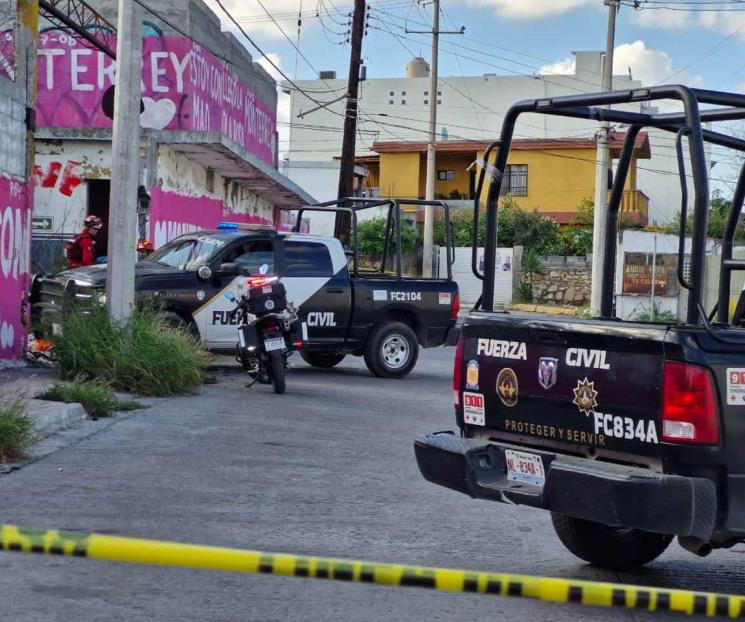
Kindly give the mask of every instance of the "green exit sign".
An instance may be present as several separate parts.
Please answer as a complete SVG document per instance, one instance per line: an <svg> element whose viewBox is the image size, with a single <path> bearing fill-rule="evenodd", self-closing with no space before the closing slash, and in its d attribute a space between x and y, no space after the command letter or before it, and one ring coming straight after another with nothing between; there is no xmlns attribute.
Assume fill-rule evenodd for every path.
<svg viewBox="0 0 745 622"><path fill-rule="evenodd" d="M52 217L32 217L32 231L52 231L54 227L54 222Z"/></svg>

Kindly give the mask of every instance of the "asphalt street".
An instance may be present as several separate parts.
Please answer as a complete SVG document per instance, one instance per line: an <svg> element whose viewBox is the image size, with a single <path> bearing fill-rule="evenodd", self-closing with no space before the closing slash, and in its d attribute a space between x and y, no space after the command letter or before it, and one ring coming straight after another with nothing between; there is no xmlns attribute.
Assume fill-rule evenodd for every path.
<svg viewBox="0 0 745 622"><path fill-rule="evenodd" d="M717 552L702 560L673 545L666 554L642 572L619 574L589 567L564 550L553 533L548 514L536 510L477 501L425 482L418 472L411 443L417 434L453 427L451 376L453 348L424 351L416 370L405 380L383 380L370 376L360 359L348 358L336 370L315 370L298 361L288 376L288 393L277 397L267 385L246 389L237 367L216 369L217 384L205 386L198 395L153 401L153 407L118 417L93 429L60 435L45 457L0 478L0 504L3 521L31 527L67 529L255 549L392 562L547 575L737 593L745 592L745 545ZM275 577L117 564L101 561L2 553L0 619L16 621L75 620L283 621L288 620L647 620L677 617L485 596Z"/></svg>

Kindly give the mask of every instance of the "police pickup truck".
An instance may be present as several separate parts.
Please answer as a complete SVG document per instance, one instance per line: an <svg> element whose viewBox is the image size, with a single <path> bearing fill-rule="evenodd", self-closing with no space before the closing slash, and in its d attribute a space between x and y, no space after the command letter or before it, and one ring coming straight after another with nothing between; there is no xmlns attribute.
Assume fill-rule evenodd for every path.
<svg viewBox="0 0 745 622"><path fill-rule="evenodd" d="M266 228L245 228L233 223L221 223L217 229L190 233L172 241L136 265L135 287L138 301L150 300L159 305L172 323L186 326L198 336L206 348L217 351L234 351L237 339L236 320L230 313L235 305L224 295L230 291L237 292L246 280L239 272L257 272L261 264L268 264L270 273L280 275L287 291L287 299L297 308L303 331L302 357L311 365L328 368L335 366L348 354L363 356L371 372L381 377L398 378L408 375L418 360L418 346L431 347L444 345L448 334L455 326L459 306L458 285L450 279L405 278L380 272L350 275L346 253L338 239L297 233L282 234ZM106 265L97 265L34 278L31 294L32 314L37 325L59 322L60 314L69 302L105 301Z"/></svg>
<svg viewBox="0 0 745 622"><path fill-rule="evenodd" d="M741 171L727 219L718 266L707 260L708 169L704 155L705 140L745 152L745 140L702 128L702 122L745 117L745 96L675 86L518 102L507 112L500 141L486 151L498 150L495 159L484 156L493 177L487 198L485 266L481 306L466 317L455 357L453 384L457 433L435 433L418 438L414 445L419 468L427 480L473 497L549 510L559 539L576 556L591 563L614 568L637 566L658 558L676 535L682 547L700 556L745 540L745 294L736 305L730 305L730 277L733 270L745 270L745 261L732 258L733 243L745 197L745 165ZM525 112L604 120L628 124L609 200L600 315L588 320L495 311L493 272L500 187L515 122ZM690 175L694 187L692 244L688 258L681 238L677 272L670 275L685 293L680 320L662 324L622 321L613 314L618 215L638 133L646 125L674 133L683 190ZM652 114L619 111L621 103L676 98L686 109L682 113ZM704 309L704 269L719 269L718 301L713 310ZM688 142L691 170L684 169L683 138ZM680 236L685 236L687 205L684 199ZM650 260L650 288L657 285ZM500 536L509 547L510 536L501 529ZM682 269L689 258L690 274Z"/></svg>

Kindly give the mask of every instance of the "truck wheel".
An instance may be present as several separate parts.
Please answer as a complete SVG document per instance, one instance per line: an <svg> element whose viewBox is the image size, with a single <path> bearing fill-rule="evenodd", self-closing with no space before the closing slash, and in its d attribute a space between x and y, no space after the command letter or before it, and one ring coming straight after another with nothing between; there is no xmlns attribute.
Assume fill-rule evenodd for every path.
<svg viewBox="0 0 745 622"><path fill-rule="evenodd" d="M309 352L300 350L300 355L303 360L310 365L316 367L329 369L334 367L344 359L346 355L342 353L324 352Z"/></svg>
<svg viewBox="0 0 745 622"><path fill-rule="evenodd" d="M365 363L370 371L377 376L385 378L401 378L407 375L414 367L417 361L419 352L417 339L413 330L406 324L399 322L389 322L376 326L373 330L367 341L364 352Z"/></svg>
<svg viewBox="0 0 745 622"><path fill-rule="evenodd" d="M661 555L672 541L673 536L658 534L635 529L613 527L552 512L552 520L555 531L564 546L577 557L597 566L613 569L622 569L642 566L652 561Z"/></svg>

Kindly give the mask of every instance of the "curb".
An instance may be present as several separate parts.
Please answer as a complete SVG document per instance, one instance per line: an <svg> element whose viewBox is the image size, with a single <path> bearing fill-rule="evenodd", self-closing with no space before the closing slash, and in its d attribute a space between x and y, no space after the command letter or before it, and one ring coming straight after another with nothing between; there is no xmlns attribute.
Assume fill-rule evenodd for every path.
<svg viewBox="0 0 745 622"><path fill-rule="evenodd" d="M77 403L65 403L35 399L30 399L25 402L27 416L34 421L33 438L32 442L35 443L56 433L79 425L89 417L81 404Z"/></svg>

